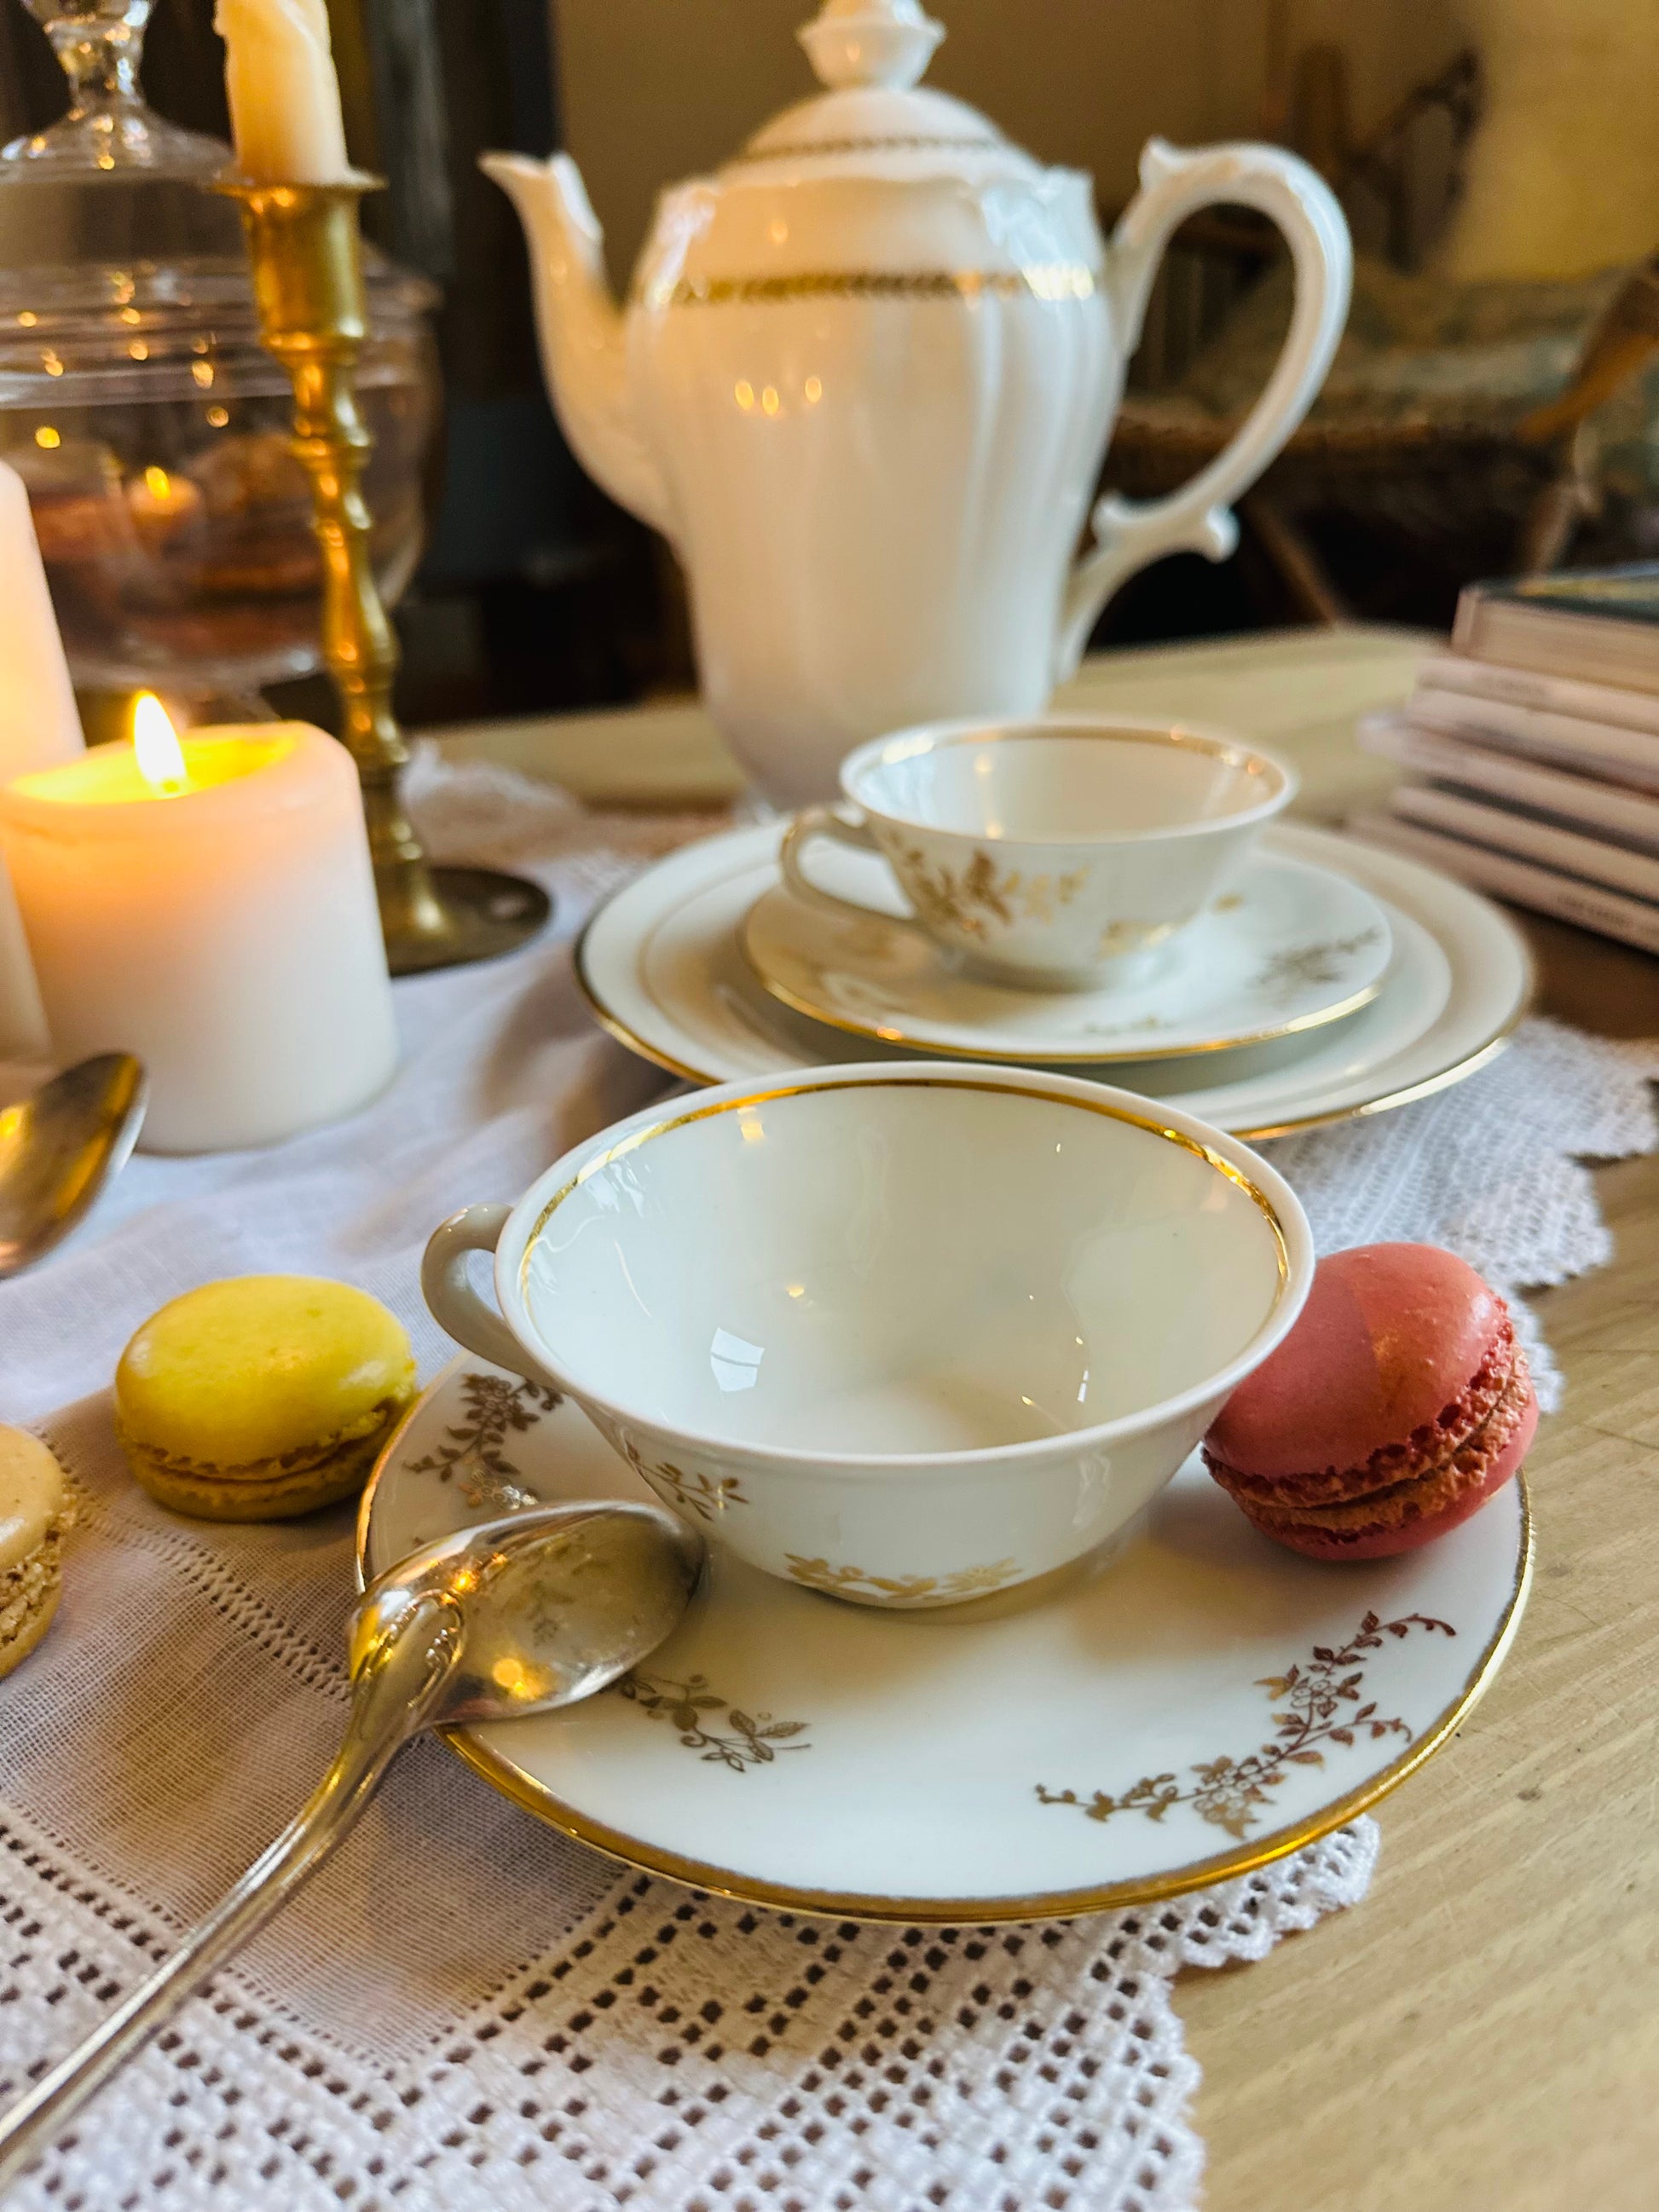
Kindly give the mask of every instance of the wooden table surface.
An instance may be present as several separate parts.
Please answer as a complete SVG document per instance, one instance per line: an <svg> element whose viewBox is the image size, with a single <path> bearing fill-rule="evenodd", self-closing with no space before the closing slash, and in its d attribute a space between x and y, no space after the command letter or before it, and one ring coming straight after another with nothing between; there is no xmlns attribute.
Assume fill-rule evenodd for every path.
<svg viewBox="0 0 1659 2212"><path fill-rule="evenodd" d="M1600 1167L1595 1185L1617 1243L1613 1264L1536 1301L1567 1379L1565 1410L1543 1423L1529 1465L1540 1564L1528 1612L1501 1676L1447 1748L1378 1809L1384 1844L1370 1897L1247 1967L1185 1976L1178 2001L1205 2077L1196 2118L1210 2149L1206 2212L1647 2212L1659 2206L1659 1156ZM1355 714L1404 697L1421 641L1399 633L1344 629L1100 657L1066 693L1077 704L1156 711L1244 730L1292 757L1303 775L1302 811L1330 820L1386 790L1389 773L1352 745ZM444 750L507 759L608 804L719 805L737 778L700 708L684 704L457 733ZM1520 915L1540 960L1541 1010L1608 1035L1659 1036L1659 963L1566 927Z"/></svg>

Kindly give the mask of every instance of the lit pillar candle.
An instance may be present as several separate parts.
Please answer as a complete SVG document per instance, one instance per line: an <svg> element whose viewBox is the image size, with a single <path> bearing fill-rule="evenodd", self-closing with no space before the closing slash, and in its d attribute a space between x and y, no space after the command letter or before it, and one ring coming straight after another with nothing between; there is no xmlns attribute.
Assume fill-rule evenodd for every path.
<svg viewBox="0 0 1659 2212"><path fill-rule="evenodd" d="M102 746L65 765L24 776L0 792L0 840L17 894L56 1054L66 1062L111 1048L136 1052L149 1070L150 1101L143 1141L151 1149L188 1152L263 1145L353 1112L386 1085L397 1059L391 996L356 774L343 746L306 724L278 723L191 732L179 746L157 702L141 701L136 746Z"/></svg>
<svg viewBox="0 0 1659 2212"><path fill-rule="evenodd" d="M322 184L340 181L349 174L338 84L331 55L325 0L218 0L214 22L227 47L226 80L238 168L251 181L270 184Z"/></svg>
<svg viewBox="0 0 1659 2212"><path fill-rule="evenodd" d="M82 729L22 481L9 466L0 461L0 784L29 770L68 760L84 750ZM16 906L4 869L0 866L0 1058L42 1058L48 1049L46 1029Z"/></svg>

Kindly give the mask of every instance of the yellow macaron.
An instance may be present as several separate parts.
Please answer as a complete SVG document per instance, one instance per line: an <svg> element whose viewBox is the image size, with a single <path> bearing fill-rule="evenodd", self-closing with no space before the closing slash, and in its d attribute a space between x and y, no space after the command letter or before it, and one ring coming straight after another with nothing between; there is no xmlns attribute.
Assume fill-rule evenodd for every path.
<svg viewBox="0 0 1659 2212"><path fill-rule="evenodd" d="M122 1355L114 1383L117 1431L137 1480L161 1504L199 1517L226 1522L291 1518L359 1491L380 1449L416 1392L416 1364L407 1333L393 1315L367 1292L324 1278L255 1274L206 1284L170 1302L140 1328Z"/></svg>
<svg viewBox="0 0 1659 2212"><path fill-rule="evenodd" d="M10 1672L41 1640L56 1611L61 1592L63 1539L71 1517L65 1478L53 1454L37 1437L15 1428L0 1425L0 1677Z"/></svg>

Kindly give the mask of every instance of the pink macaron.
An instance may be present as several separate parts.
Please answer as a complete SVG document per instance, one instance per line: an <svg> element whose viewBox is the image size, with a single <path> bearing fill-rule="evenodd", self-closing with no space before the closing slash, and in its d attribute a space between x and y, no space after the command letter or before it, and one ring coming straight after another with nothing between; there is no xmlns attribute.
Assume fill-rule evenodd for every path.
<svg viewBox="0 0 1659 2212"><path fill-rule="evenodd" d="M1306 1306L1282 1344L1233 1394L1203 1441L1210 1472L1263 1534L1320 1559L1366 1559L1394 1555L1429 1542L1465 1521L1518 1470L1536 1431L1538 1408L1528 1366L1504 1302L1460 1258L1437 1247L1400 1243L1352 1249L1320 1261Z"/></svg>

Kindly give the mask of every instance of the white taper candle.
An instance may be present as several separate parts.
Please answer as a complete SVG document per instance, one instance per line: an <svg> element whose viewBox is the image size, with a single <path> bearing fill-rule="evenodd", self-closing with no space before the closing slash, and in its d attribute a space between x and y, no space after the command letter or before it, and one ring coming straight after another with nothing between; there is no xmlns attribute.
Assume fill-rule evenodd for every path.
<svg viewBox="0 0 1659 2212"><path fill-rule="evenodd" d="M329 22L325 0L217 0L215 23L227 46L226 80L238 167L252 181L268 184L325 184L340 181L349 174L338 83L331 55Z"/></svg>

